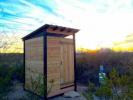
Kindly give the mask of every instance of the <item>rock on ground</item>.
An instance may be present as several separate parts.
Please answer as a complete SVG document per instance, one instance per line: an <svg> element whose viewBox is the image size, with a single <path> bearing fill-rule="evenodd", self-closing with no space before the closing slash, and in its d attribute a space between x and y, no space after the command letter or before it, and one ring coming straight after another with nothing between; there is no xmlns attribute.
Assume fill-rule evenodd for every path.
<svg viewBox="0 0 133 100"><path fill-rule="evenodd" d="M49 100L86 100L86 98L81 95L81 93L85 92L87 90L87 87L84 86L78 86L77 90L78 89L78 93L77 92L71 91L65 94L64 94L64 96L59 96L55 98L53 98ZM72 96L72 98L70 98L69 96ZM70 95L68 96L68 95ZM72 94L71 93L72 93ZM74 97L75 96L75 97Z"/></svg>
<svg viewBox="0 0 133 100"><path fill-rule="evenodd" d="M69 92L64 93L63 97L69 98L80 97L80 94L77 92L73 91L69 91Z"/></svg>
<svg viewBox="0 0 133 100"><path fill-rule="evenodd" d="M57 97L49 100L85 100L87 99L83 97L83 96L71 98L66 98L62 96L58 96L60 97Z"/></svg>

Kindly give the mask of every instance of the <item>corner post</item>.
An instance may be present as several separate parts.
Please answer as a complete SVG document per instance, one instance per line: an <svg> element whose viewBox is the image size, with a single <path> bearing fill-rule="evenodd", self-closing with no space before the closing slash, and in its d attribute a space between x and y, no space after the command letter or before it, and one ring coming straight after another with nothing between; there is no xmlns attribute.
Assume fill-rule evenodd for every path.
<svg viewBox="0 0 133 100"><path fill-rule="evenodd" d="M43 69L44 67L43 71L44 75L44 88L46 88L44 91L44 99L47 100L47 95L48 97L47 92L47 33L45 29L43 36L43 55L44 65Z"/></svg>
<svg viewBox="0 0 133 100"><path fill-rule="evenodd" d="M23 87L24 91L25 89L25 40L23 40L23 65L24 69L23 67L24 73L24 79L23 82L24 80Z"/></svg>
<svg viewBox="0 0 133 100"><path fill-rule="evenodd" d="M76 75L76 49L75 38L75 34L73 34L73 40L74 50L73 48L74 52L73 50L74 54L74 91L77 91L77 87L76 78L77 80Z"/></svg>

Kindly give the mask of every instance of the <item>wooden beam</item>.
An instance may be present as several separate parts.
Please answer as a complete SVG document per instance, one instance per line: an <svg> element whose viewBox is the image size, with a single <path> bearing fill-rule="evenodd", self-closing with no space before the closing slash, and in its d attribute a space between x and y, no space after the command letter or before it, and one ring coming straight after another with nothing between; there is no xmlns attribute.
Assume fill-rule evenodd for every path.
<svg viewBox="0 0 133 100"><path fill-rule="evenodd" d="M75 34L73 34L73 41L74 45L73 43L74 47L74 90L77 91L77 87L76 78L77 80L76 75L76 49L75 38Z"/></svg>
<svg viewBox="0 0 133 100"><path fill-rule="evenodd" d="M43 52L44 50L43 55L43 57L44 61L43 59L44 63L44 73L43 71L44 75L44 87L46 87L46 90L44 92L44 98L47 100L47 95L48 97L47 90L47 32L45 30L43 37L43 42L44 40L43 45Z"/></svg>
<svg viewBox="0 0 133 100"><path fill-rule="evenodd" d="M24 72L24 80L23 87L25 91L25 39L23 42L23 53L24 51L23 56L23 64L24 70L23 68Z"/></svg>

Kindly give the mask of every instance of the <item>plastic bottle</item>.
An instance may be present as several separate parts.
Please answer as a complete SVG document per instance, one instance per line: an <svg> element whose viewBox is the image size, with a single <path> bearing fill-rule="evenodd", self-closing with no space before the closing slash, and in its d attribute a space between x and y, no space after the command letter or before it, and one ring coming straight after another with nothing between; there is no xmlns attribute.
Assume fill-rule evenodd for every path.
<svg viewBox="0 0 133 100"><path fill-rule="evenodd" d="M104 66L102 65L100 65L99 76L99 82L100 84L104 84L105 82L106 74L104 68Z"/></svg>

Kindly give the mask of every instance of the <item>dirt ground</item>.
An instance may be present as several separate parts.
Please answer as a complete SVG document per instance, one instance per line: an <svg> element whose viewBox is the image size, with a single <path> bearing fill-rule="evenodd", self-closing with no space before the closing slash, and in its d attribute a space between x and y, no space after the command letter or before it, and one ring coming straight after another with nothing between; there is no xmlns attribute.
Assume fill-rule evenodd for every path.
<svg viewBox="0 0 133 100"><path fill-rule="evenodd" d="M42 100L42 99L36 96L35 97L31 95L29 95L31 94L23 90L23 84L18 82L14 82L14 85L11 92L9 92L7 96L4 98L7 100ZM60 96L50 99L51 100L87 100L81 95L80 97L70 98L66 98L62 96ZM78 86L78 91L80 94L86 90L87 88L84 86Z"/></svg>

